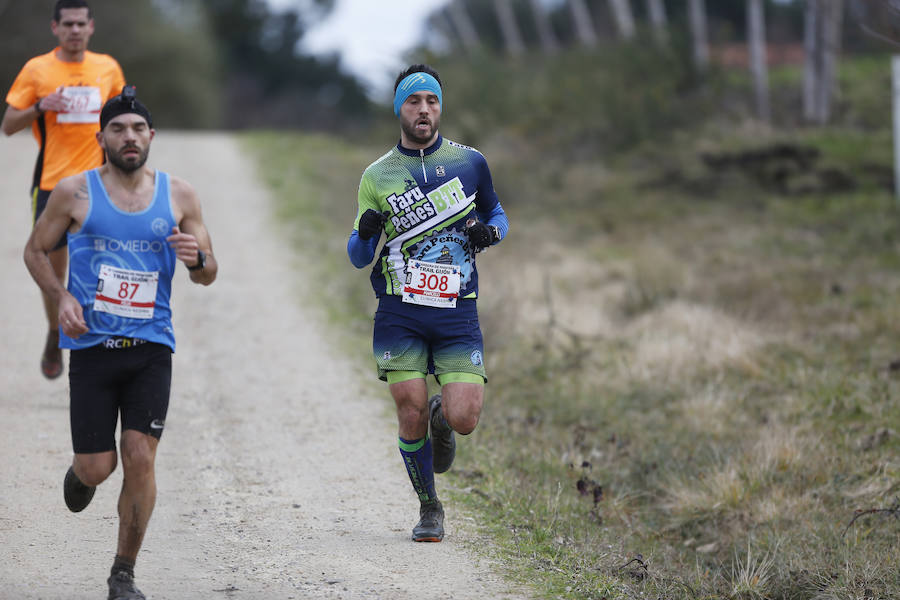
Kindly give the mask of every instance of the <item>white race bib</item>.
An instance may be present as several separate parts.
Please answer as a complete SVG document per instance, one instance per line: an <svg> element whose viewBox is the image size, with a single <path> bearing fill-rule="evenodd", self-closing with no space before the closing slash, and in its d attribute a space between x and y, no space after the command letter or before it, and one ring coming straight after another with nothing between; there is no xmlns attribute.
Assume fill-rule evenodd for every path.
<svg viewBox="0 0 900 600"><path fill-rule="evenodd" d="M62 93L67 105L65 109L57 114L57 123L98 123L102 105L100 89L96 87L82 86L64 87Z"/></svg>
<svg viewBox="0 0 900 600"><path fill-rule="evenodd" d="M412 260L406 266L406 283L403 289L402 301L410 303L441 308L455 308L460 288L460 267L456 265L435 263Z"/></svg>
<svg viewBox="0 0 900 600"><path fill-rule="evenodd" d="M146 272L117 268L102 263L100 270L97 288L93 307L95 311L110 313L118 316L139 319L149 319L153 317L159 276L159 272Z"/></svg>

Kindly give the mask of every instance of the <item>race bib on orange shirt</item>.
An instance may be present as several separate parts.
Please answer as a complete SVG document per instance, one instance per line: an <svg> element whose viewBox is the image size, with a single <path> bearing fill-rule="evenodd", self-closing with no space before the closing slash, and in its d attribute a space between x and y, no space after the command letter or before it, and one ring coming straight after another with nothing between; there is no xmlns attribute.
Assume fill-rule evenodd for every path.
<svg viewBox="0 0 900 600"><path fill-rule="evenodd" d="M97 123L102 106L101 91L99 87L83 86L64 87L63 95L67 105L66 109L57 114L57 123Z"/></svg>

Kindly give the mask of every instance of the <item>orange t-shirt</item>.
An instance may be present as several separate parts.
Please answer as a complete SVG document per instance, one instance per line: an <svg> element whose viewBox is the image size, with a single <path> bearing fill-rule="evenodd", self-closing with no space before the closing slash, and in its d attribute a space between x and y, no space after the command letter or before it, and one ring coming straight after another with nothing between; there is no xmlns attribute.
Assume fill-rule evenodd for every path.
<svg viewBox="0 0 900 600"><path fill-rule="evenodd" d="M82 62L63 62L56 57L57 48L49 53L35 57L28 61L18 75L6 97L6 102L15 109L26 110L41 98L56 91L61 86L65 87L63 93L70 101L70 107L64 112L46 112L32 124L33 133L41 149L35 171L35 185L46 191L51 191L61 178L100 166L104 158L95 136L99 128L99 114L104 103L110 98L120 93L125 83L124 75L118 63L111 56L86 51Z"/></svg>

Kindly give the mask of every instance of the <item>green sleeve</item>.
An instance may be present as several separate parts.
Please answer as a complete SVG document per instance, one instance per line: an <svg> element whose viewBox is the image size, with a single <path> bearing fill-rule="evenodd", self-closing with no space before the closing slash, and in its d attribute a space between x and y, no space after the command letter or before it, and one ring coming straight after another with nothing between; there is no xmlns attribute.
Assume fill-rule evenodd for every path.
<svg viewBox="0 0 900 600"><path fill-rule="evenodd" d="M378 212L383 212L381 204L377 196L374 183L368 171L365 171L361 179L358 194L358 210L354 225L354 229L358 229L360 216L368 209L372 209Z"/></svg>

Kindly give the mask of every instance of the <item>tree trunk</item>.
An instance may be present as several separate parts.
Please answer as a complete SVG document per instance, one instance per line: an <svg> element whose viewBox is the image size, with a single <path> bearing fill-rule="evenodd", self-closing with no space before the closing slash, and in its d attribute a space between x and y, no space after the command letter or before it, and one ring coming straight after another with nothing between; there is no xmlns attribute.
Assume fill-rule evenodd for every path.
<svg viewBox="0 0 900 600"><path fill-rule="evenodd" d="M819 68L817 64L819 58L818 54L819 42L819 27L818 23L821 18L818 0L806 0L804 15L804 55L803 100L803 116L805 121L812 122L816 119L816 100L818 84L818 76Z"/></svg>
<svg viewBox="0 0 900 600"><path fill-rule="evenodd" d="M756 111L759 119L766 122L770 121L770 109L767 64L767 54L763 0L749 0L747 6L747 19L750 68L753 80L755 96Z"/></svg>
<svg viewBox="0 0 900 600"><path fill-rule="evenodd" d="M655 40L661 46L668 44L667 23L667 18L664 5L662 0L647 0L647 10L651 26Z"/></svg>
<svg viewBox="0 0 900 600"><path fill-rule="evenodd" d="M471 52L477 49L480 45L480 40L476 30L470 18L462 0L453 0L447 5L447 10L453 25L459 37L463 47L467 52Z"/></svg>
<svg viewBox="0 0 900 600"><path fill-rule="evenodd" d="M524 53L525 48L510 0L494 0L494 5L507 53L513 56L519 56Z"/></svg>
<svg viewBox="0 0 900 600"><path fill-rule="evenodd" d="M708 44L707 23L704 0L689 0L689 17L691 33L693 44L693 56L694 64L698 71L705 71L709 65L709 51Z"/></svg>
<svg viewBox="0 0 900 600"><path fill-rule="evenodd" d="M806 121L818 124L824 124L830 121L834 97L838 94L836 74L838 57L840 52L843 9L842 0L807 0L804 27L804 42L805 52L803 116Z"/></svg>
<svg viewBox="0 0 900 600"><path fill-rule="evenodd" d="M830 121L832 115L834 103L838 98L837 71L838 62L841 49L841 34L843 22L843 0L829 0L826 5L825 18L823 25L823 46L822 73L818 116L820 125Z"/></svg>
<svg viewBox="0 0 900 600"><path fill-rule="evenodd" d="M540 0L530 0L532 11L534 18L538 35L542 49L545 54L555 54L559 49L559 44L548 17Z"/></svg>
<svg viewBox="0 0 900 600"><path fill-rule="evenodd" d="M611 8L619 35L625 40L629 40L633 38L635 33L635 25L630 5L628 0L608 0Z"/></svg>
<svg viewBox="0 0 900 600"><path fill-rule="evenodd" d="M584 0L568 0L573 22L579 40L583 45L594 48L597 44L597 36L591 20L590 13Z"/></svg>

